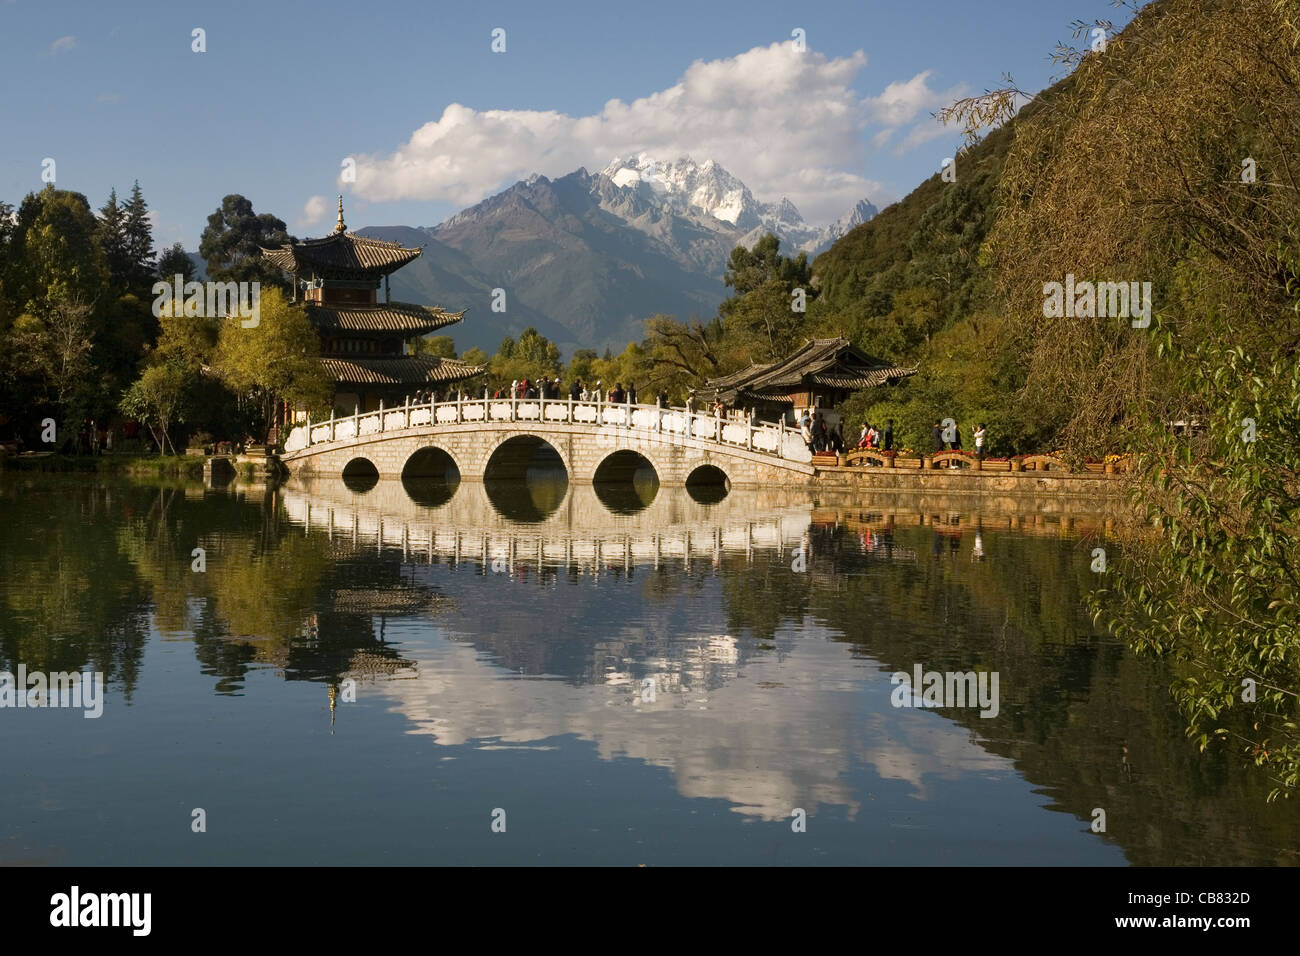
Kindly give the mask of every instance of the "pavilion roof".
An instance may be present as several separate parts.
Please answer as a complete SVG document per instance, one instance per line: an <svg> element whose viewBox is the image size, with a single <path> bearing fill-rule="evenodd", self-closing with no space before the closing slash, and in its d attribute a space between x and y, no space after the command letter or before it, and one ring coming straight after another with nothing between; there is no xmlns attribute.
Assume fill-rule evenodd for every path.
<svg viewBox="0 0 1300 956"><path fill-rule="evenodd" d="M399 333L406 337L426 334L461 321L466 311L452 313L436 307L397 302L392 302L373 306L351 306L306 304L307 315L319 332L390 332Z"/></svg>
<svg viewBox="0 0 1300 956"><path fill-rule="evenodd" d="M843 337L810 340L784 360L767 364L754 364L741 371L709 381L701 397L705 400L720 398L727 403L734 403L737 398L772 401L793 391L814 387L854 390L894 383L917 373L917 368L904 368L862 352Z"/></svg>
<svg viewBox="0 0 1300 956"><path fill-rule="evenodd" d="M422 248L408 248L399 243L359 236L344 230L338 230L323 238L302 240L271 249L262 248L262 255L284 271L300 275L368 275L379 276L392 273L422 255Z"/></svg>
<svg viewBox="0 0 1300 956"><path fill-rule="evenodd" d="M337 384L395 385L428 385L452 383L467 379L483 371L484 366L474 366L452 359L421 355L407 356L351 358L324 357L320 360L326 371Z"/></svg>

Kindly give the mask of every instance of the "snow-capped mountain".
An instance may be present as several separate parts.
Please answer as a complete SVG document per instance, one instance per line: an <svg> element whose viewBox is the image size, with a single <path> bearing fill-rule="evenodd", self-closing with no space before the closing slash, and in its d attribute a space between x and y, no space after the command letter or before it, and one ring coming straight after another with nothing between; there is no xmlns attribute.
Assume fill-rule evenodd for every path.
<svg viewBox="0 0 1300 956"><path fill-rule="evenodd" d="M862 200L840 220L828 227L815 227L807 223L792 202L784 196L778 203L759 202L744 183L712 159L699 163L686 156L665 162L642 152L635 157L615 159L599 173L618 187L642 192L648 200L678 215L717 220L744 231L740 243L752 246L765 232L774 232L788 251L801 250L814 256L854 226L871 218L878 210L867 200Z"/></svg>
<svg viewBox="0 0 1300 956"><path fill-rule="evenodd" d="M833 225L809 226L789 199L763 204L741 181L715 162L696 163L687 156L665 163L644 155L616 161L594 175L583 168L553 180L536 174L452 216L437 226L416 230L404 226L369 228L362 233L425 247L425 254L392 277L394 297L408 301L475 309L475 316L454 332L459 346L476 345L491 353L505 334L516 335L529 324L565 348L619 348L644 336L643 319L657 313L706 318L727 295L722 280L730 253L739 244L751 246L769 230L777 235L786 254L803 250L813 257L849 229L876 214L875 207L864 199ZM508 312L494 312L483 305L494 288L508 289Z"/></svg>

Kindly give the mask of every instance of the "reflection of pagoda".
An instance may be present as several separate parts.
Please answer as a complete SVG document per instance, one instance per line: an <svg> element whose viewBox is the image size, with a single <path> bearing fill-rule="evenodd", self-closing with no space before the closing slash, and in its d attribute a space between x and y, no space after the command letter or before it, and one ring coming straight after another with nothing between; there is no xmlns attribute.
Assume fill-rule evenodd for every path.
<svg viewBox="0 0 1300 956"><path fill-rule="evenodd" d="M275 249L262 249L265 258L293 276L295 302L300 282L306 286L304 300L308 315L321 339L321 361L334 383L334 408L336 416L376 410L382 402L389 406L403 402L407 396L424 389L439 390L478 374L482 369L450 359L407 353L407 341L461 321L464 312L448 313L444 309L390 301L388 276L421 255L422 249L354 235L346 230L340 195L337 226L328 237L289 243ZM378 302L378 287L384 285L384 302Z"/></svg>

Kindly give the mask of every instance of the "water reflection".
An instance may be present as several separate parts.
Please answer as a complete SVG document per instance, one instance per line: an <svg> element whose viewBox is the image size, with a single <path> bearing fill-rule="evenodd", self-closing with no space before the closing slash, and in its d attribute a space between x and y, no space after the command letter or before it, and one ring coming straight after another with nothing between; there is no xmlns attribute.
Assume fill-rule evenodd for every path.
<svg viewBox="0 0 1300 956"><path fill-rule="evenodd" d="M635 509L614 509L599 488L546 481L463 483L439 502L412 494L409 481L378 481L361 497L337 481L210 491L43 477L40 482L0 482L0 666L106 669L113 694L146 702L149 726L192 720L186 737L201 756L238 712L263 713L268 732L235 744L265 754L259 783L310 821L329 814L327 799L304 785L303 729L331 720L356 753L374 754L389 785L385 814L352 822L371 845L392 839L392 817L427 806L430 767L439 767L441 813L477 813L488 758L510 770L491 799L528 805L544 783L577 800L574 778L607 781L602 800L583 808L592 829L661 828L661 814L704 812L714 801L736 820L779 822L803 806L839 852L870 860L945 858L964 863L1048 859L1146 863L1291 863L1298 807L1262 802L1269 784L1184 740L1164 669L1095 634L1080 608L1093 580L1088 553L1109 517L1058 503L1058 515L990 505L953 509L903 497L864 506L831 498L738 490L711 504L665 488ZM973 709L894 709L890 673L924 669L1000 672L1000 714L989 720ZM202 771L178 755L165 767L150 747L132 749L134 722L99 788L128 794L131 780ZM0 808L42 818L16 784L0 782ZM0 734L0 758L52 764ZM626 777L628 761L669 782L646 806L647 777ZM1103 837L1087 831L1093 807L1106 806L1111 829ZM241 811L244 791L215 780L219 796ZM169 689L193 670L204 684L195 693ZM524 752L554 760L531 778ZM191 571L193 548L207 550L207 572ZM959 835L989 825L975 845ZM310 704L290 690L315 685ZM686 842L710 844L712 828Z"/></svg>
<svg viewBox="0 0 1300 956"><path fill-rule="evenodd" d="M530 468L526 478L484 479L482 486L495 512L508 521L524 524L539 523L554 515L564 500L568 485L567 475L562 468Z"/></svg>

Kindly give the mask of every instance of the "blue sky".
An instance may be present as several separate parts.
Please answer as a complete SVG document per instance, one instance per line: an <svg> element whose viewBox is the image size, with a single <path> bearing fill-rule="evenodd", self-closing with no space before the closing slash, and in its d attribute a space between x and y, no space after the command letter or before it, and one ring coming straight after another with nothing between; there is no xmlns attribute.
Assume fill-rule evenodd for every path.
<svg viewBox="0 0 1300 956"><path fill-rule="evenodd" d="M1005 0L993 6L957 0L819 3L423 3L410 0L185 3L0 0L0 198L14 203L41 186L41 160L55 158L58 187L83 191L98 208L114 185L122 195L138 177L155 216L156 242L196 248L206 217L227 193L240 192L304 237L329 230L337 193L344 192L349 227L385 224L428 225L532 172L558 176L581 165L598 170L615 156L645 150L658 158L713 158L745 181L761 201L791 196L809 221L829 221L863 195L880 205L904 195L957 149L959 135L936 129L930 112L957 95L983 91L1010 71L1021 88L1035 92L1060 72L1049 56L1075 19L1128 19L1105 0ZM339 182L345 157L357 161L356 182ZM194 28L206 31L206 53L191 51ZM505 53L492 52L492 30L505 29ZM795 51L792 30L805 30L806 51Z"/></svg>

